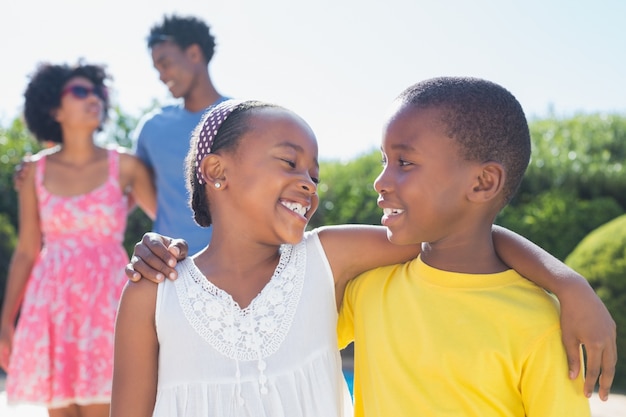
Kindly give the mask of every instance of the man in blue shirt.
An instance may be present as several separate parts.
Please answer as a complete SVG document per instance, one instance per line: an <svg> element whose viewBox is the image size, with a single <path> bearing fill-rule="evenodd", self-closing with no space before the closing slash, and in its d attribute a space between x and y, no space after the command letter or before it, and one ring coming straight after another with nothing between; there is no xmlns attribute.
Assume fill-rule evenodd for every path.
<svg viewBox="0 0 626 417"><path fill-rule="evenodd" d="M160 80L167 86L174 98L183 98L180 104L165 106L147 114L143 117L134 133L136 155L152 170L157 191L157 216L152 228L155 232L169 236L177 236L188 241L190 254L197 252L210 242L211 229L202 228L195 223L192 212L188 204L188 194L185 184L184 161L188 151L191 134L207 108L227 99L216 90L209 75L208 65L214 54L215 40L207 24L195 17L181 17L173 15L164 17L162 22L153 26L147 39L147 45L151 52L154 67L159 73Z"/></svg>

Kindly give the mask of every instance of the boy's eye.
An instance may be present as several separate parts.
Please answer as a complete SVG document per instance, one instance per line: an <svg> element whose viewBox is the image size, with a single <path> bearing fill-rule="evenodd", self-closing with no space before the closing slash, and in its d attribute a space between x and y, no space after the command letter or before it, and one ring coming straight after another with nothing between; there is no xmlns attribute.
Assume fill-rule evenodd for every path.
<svg viewBox="0 0 626 417"><path fill-rule="evenodd" d="M311 177L312 182L316 184L316 185L320 183L320 179L316 177Z"/></svg>
<svg viewBox="0 0 626 417"><path fill-rule="evenodd" d="M282 161L286 162L291 168L295 168L296 167L296 163L294 161L287 159L282 159Z"/></svg>
<svg viewBox="0 0 626 417"><path fill-rule="evenodd" d="M398 162L399 166L402 166L400 167L411 165L411 163L402 159L399 159Z"/></svg>

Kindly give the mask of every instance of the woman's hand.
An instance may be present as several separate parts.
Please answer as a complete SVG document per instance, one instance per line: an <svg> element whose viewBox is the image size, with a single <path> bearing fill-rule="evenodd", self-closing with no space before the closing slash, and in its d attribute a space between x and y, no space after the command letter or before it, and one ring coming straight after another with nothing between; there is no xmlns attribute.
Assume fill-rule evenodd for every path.
<svg viewBox="0 0 626 417"><path fill-rule="evenodd" d="M9 360L11 355L12 347L12 342L14 330L11 326L4 326L0 332L0 367L6 372L8 372Z"/></svg>

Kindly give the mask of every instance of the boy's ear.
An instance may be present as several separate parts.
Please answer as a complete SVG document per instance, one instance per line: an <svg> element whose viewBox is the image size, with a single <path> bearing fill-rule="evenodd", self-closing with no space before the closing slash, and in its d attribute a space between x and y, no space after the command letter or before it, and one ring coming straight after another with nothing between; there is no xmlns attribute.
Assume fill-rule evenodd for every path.
<svg viewBox="0 0 626 417"><path fill-rule="evenodd" d="M200 173L209 187L223 189L226 184L226 179L224 173L224 162L220 156L216 154L208 154L202 161L199 167ZM214 187L216 183L221 185Z"/></svg>
<svg viewBox="0 0 626 417"><path fill-rule="evenodd" d="M190 60L194 62L197 62L202 60L203 59L203 55L201 51L200 46L197 44L191 44L185 49L185 53Z"/></svg>
<svg viewBox="0 0 626 417"><path fill-rule="evenodd" d="M468 194L469 201L480 202L485 202L491 200L500 194L503 188L506 176L503 166L501 164L494 162L488 162L481 165L477 175Z"/></svg>

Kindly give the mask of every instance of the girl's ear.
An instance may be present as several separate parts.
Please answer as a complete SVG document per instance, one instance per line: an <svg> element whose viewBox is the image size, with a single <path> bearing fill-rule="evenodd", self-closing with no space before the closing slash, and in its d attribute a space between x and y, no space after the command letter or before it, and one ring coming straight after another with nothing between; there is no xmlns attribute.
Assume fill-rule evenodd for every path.
<svg viewBox="0 0 626 417"><path fill-rule="evenodd" d="M209 188L223 189L226 184L226 179L224 173L224 164L221 156L214 154L208 154L202 161L199 167L200 173Z"/></svg>
<svg viewBox="0 0 626 417"><path fill-rule="evenodd" d="M488 162L481 165L478 174L472 184L472 186L468 193L468 200L476 202L487 202L500 195L503 188L506 176L503 166L501 164L494 162Z"/></svg>

